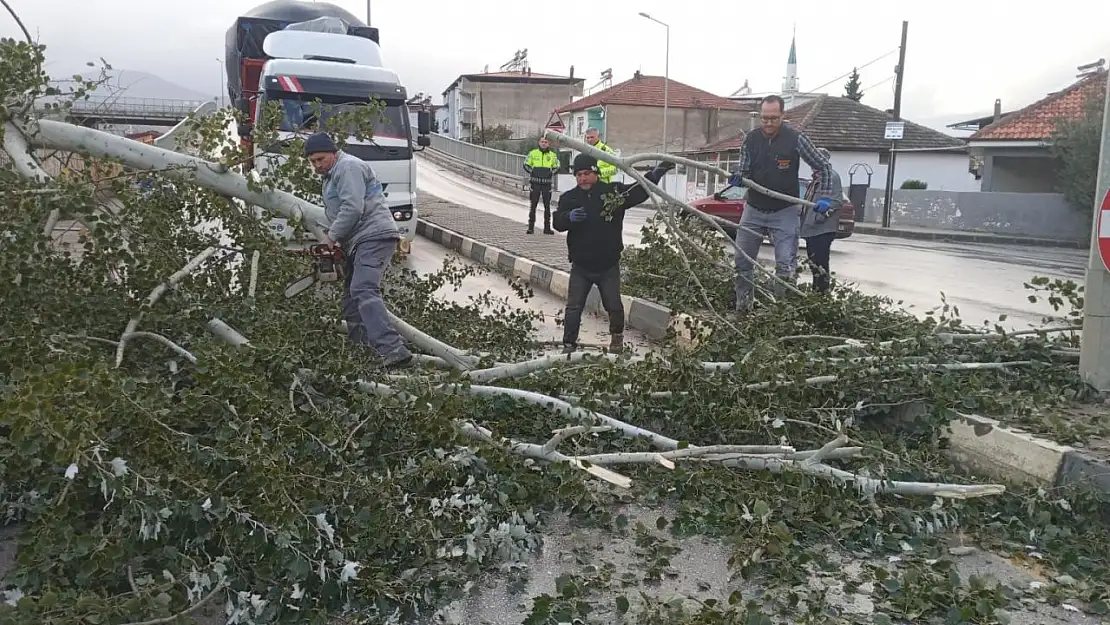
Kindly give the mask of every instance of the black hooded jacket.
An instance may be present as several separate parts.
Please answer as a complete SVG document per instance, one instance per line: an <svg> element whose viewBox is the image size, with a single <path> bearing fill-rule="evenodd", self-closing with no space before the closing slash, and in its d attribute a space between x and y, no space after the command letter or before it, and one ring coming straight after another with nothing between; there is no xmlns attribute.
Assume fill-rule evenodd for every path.
<svg viewBox="0 0 1110 625"><path fill-rule="evenodd" d="M552 221L555 230L567 233L568 256L571 263L590 271L603 271L617 264L623 249L623 220L625 211L648 200L648 192L640 184L604 183L599 181L588 190L576 187L561 194ZM584 208L587 214L585 221L575 223L570 221L570 212L577 208ZM644 177L656 184L665 172L652 171Z"/></svg>

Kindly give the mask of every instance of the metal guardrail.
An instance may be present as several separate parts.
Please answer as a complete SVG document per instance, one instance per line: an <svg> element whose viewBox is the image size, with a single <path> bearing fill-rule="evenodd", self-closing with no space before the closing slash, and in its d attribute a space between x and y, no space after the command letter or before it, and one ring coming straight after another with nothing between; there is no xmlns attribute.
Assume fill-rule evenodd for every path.
<svg viewBox="0 0 1110 625"><path fill-rule="evenodd" d="M431 136L431 147L461 160L478 165L513 176L521 177L526 175L523 166L526 160L526 156L519 154L484 147L461 141L433 132Z"/></svg>
<svg viewBox="0 0 1110 625"><path fill-rule="evenodd" d="M122 98L91 98L87 100L74 100L68 114L78 117L134 118L176 120L185 118L206 101L148 98ZM46 102L38 103L40 110L46 110Z"/></svg>

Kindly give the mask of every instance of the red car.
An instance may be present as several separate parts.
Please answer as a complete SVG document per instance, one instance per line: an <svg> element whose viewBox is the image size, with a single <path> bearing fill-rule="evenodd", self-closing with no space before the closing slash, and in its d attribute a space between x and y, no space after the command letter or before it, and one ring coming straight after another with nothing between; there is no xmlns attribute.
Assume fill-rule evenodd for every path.
<svg viewBox="0 0 1110 625"><path fill-rule="evenodd" d="M699 199L691 203L693 207L710 215L716 216L734 223L739 223L745 205L746 187L729 186L709 197ZM839 224L837 234L837 239L850 237L854 229L855 221L854 216L855 208L845 195L843 205L839 212ZM809 181L805 179L799 179L799 197L804 197ZM735 227L723 226L725 230L731 234L735 233Z"/></svg>

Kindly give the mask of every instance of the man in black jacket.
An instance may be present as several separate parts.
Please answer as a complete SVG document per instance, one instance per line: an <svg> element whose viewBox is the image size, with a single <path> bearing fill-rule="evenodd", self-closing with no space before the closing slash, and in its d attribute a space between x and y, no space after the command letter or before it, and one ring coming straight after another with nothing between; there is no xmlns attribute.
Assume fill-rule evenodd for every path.
<svg viewBox="0 0 1110 625"><path fill-rule="evenodd" d="M572 163L578 186L561 194L553 220L555 230L567 233L568 254L571 267L564 319L563 350L568 353L576 350L583 310L592 286L597 285L603 306L608 315L611 340L609 351L618 354L623 348L624 311L620 291L620 258L623 247L623 219L626 210L642 203L648 199L648 191L638 184L605 183L600 181L598 161L590 156L580 153ZM674 164L665 161L644 177L656 184Z"/></svg>

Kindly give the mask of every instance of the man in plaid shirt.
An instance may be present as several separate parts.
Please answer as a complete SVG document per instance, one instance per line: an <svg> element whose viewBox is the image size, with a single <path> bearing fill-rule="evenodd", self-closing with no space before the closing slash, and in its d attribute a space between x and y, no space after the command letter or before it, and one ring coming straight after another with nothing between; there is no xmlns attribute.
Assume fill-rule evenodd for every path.
<svg viewBox="0 0 1110 625"><path fill-rule="evenodd" d="M818 181L816 212L827 213L831 204L831 163L817 149L807 136L784 122L784 100L772 94L761 101L761 131L748 133L740 151L740 162L728 184L739 186L743 177L774 191L796 198L799 193L799 165L803 160L812 168ZM777 276L783 280L792 280L796 271L801 207L800 203L776 199L750 188L746 195L745 206L736 235L738 250L735 259L738 274L735 289L737 314L745 314L751 305L753 285L753 260L757 258L764 236L769 237L774 246ZM785 293L783 285L776 281L774 291L777 297Z"/></svg>

